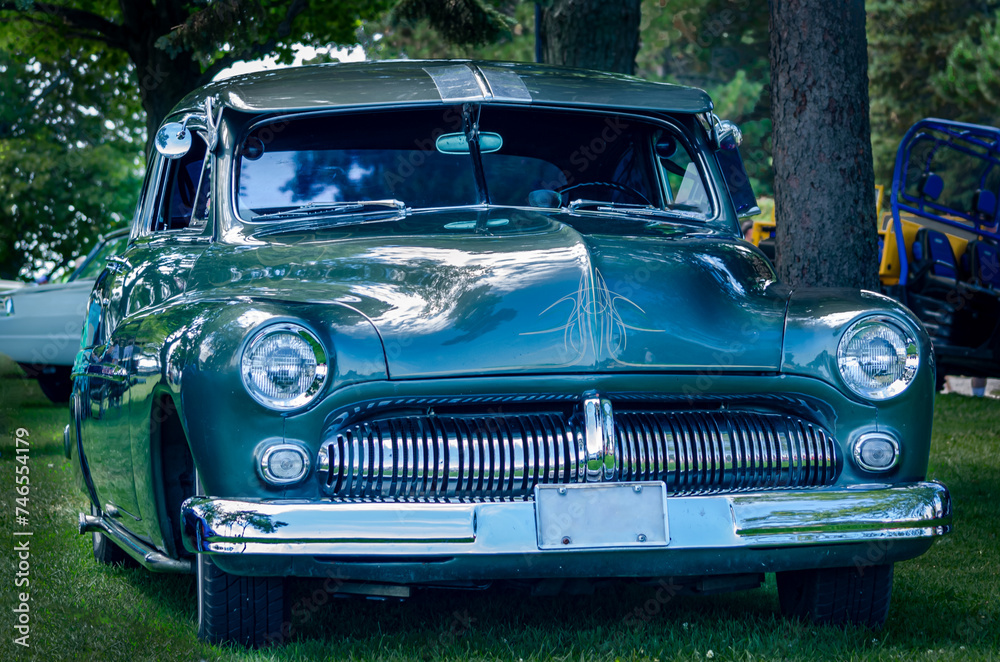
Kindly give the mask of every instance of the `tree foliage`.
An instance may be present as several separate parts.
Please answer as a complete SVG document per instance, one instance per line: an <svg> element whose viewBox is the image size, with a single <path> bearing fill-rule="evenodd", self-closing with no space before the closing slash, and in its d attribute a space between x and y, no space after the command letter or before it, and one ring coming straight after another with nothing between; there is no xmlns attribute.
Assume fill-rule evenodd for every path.
<svg viewBox="0 0 1000 662"><path fill-rule="evenodd" d="M514 0L483 0L483 4L489 4L489 10L484 10L484 15L497 16L497 23L490 31L494 37L485 43L478 42L471 34L466 35L467 27L440 25L418 10L425 2L413 3L403 0L396 9L365 21L359 29L357 36L369 59L403 59L469 58L506 61L532 61L534 57L534 34L533 3ZM456 38L465 35L467 39Z"/></svg>
<svg viewBox="0 0 1000 662"><path fill-rule="evenodd" d="M513 21L509 15L502 10L510 11L509 2L500 7L479 0L401 0L393 11L393 21L418 21L425 19L432 24L447 43L474 46L480 46L498 41L508 33Z"/></svg>
<svg viewBox="0 0 1000 662"><path fill-rule="evenodd" d="M26 277L47 267L63 265L80 253L88 250L95 236L123 224L130 215L141 179L143 137L141 111L128 86L128 69L122 54L84 46L61 52L47 51L42 43L32 56L0 49L0 143L0 278Z"/></svg>
<svg viewBox="0 0 1000 662"><path fill-rule="evenodd" d="M390 0L340 0L336 3L311 3L306 0L64 0L59 2L0 1L0 75L4 101L0 113L0 276L30 276L46 265L60 265L87 249L96 235L125 222L134 206L143 166L143 149L164 117L183 96L237 61L274 54L280 62L291 62L295 44L353 43L362 16L376 14L390 7Z"/></svg>
<svg viewBox="0 0 1000 662"><path fill-rule="evenodd" d="M970 2L962 0L867 0L872 133L877 182L890 183L897 146L907 129L918 120L930 116L962 121L995 125L998 120L995 103L989 99L1000 89L996 72L1000 48L998 2Z"/></svg>
<svg viewBox="0 0 1000 662"><path fill-rule="evenodd" d="M133 89L137 89L146 116L147 140L171 108L186 94L236 62L274 55L280 62L291 63L295 45L353 44L362 17L379 13L391 5L390 0L339 0L335 3L310 2L306 0L148 0L66 0L48 3L31 0L0 1L0 17L5 25L3 40L17 52L31 53L36 43L52 43L57 51L76 48L87 42L127 56L132 77Z"/></svg>
<svg viewBox="0 0 1000 662"><path fill-rule="evenodd" d="M770 195L773 191L773 176L771 150L770 91L770 69L768 61L768 4L749 0L644 0L642 8L641 46L637 60L637 74L643 78L688 85L705 89L714 100L717 115L740 125L744 135L742 151L749 175L758 194Z"/></svg>
<svg viewBox="0 0 1000 662"><path fill-rule="evenodd" d="M83 248L94 234L126 218L136 196L143 140L181 96L235 62L273 54L282 63L292 62L296 45L363 44L368 57L457 57L533 61L535 48L534 3L523 0L341 0L335 3L291 0L0 0L0 83L5 101L0 107L0 275L27 274L43 263L61 263ZM915 120L930 115L993 124L1000 83L995 73L1000 63L1000 2L953 0L867 0L872 137L878 182L888 183L898 139ZM758 194L773 192L767 4L750 0L642 0L639 47L634 71L643 78L703 87L714 97L717 115L740 123L744 133L743 155ZM551 17L561 9L590 6L594 0L542 0L542 6Z"/></svg>

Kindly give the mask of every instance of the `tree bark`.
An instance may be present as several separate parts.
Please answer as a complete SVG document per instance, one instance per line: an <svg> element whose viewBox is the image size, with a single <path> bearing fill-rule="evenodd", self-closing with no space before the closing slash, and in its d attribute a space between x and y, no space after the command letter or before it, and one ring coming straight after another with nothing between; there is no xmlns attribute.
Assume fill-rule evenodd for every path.
<svg viewBox="0 0 1000 662"><path fill-rule="evenodd" d="M640 10L641 0L553 0L549 4L543 5L540 30L544 63L630 74L635 72L635 60L639 45Z"/></svg>
<svg viewBox="0 0 1000 662"><path fill-rule="evenodd" d="M878 289L874 178L870 130L864 0L770 0L770 52L778 277L792 286L821 286Z"/></svg>

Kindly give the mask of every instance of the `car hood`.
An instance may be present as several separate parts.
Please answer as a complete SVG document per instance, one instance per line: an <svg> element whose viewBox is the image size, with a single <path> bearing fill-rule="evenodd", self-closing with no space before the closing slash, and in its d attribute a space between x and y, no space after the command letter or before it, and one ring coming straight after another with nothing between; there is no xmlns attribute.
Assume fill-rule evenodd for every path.
<svg viewBox="0 0 1000 662"><path fill-rule="evenodd" d="M415 214L406 219L254 238L237 247L215 245L197 262L190 291L214 291L216 297L248 296L351 306L369 319L381 334L390 378L593 371L679 370L714 374L720 371L779 370L786 292L776 285L773 269L754 248L727 235L688 226L611 218L495 209L488 214L468 213Z"/></svg>

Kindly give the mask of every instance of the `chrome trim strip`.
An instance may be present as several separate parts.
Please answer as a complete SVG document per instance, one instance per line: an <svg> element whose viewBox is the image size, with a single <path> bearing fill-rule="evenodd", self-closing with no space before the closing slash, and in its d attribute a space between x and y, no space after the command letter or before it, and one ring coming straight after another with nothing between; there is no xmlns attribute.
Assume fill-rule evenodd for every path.
<svg viewBox="0 0 1000 662"><path fill-rule="evenodd" d="M485 66L475 65L484 78L489 88L493 100L500 102L532 102L532 96L520 76L514 71L494 66Z"/></svg>
<svg viewBox="0 0 1000 662"><path fill-rule="evenodd" d="M124 383L128 378L128 373L126 369L120 366L95 363L91 363L86 366L83 372L84 375L103 378L118 383Z"/></svg>
<svg viewBox="0 0 1000 662"><path fill-rule="evenodd" d="M442 101L454 103L461 102L484 101L493 96L484 89L484 84L479 78L476 71L468 64L455 64L453 65L423 67L423 71L432 79Z"/></svg>
<svg viewBox="0 0 1000 662"><path fill-rule="evenodd" d="M579 553L571 550L539 551L534 501L463 503L358 503L322 501L239 500L196 496L182 504L184 546L191 552L236 555L275 554L301 556L354 555L445 557L484 554L514 554ZM673 497L667 503L670 542L663 554L686 550L729 550L782 547L786 548L877 540L934 538L950 531L952 512L949 491L938 482L922 482L896 486Z"/></svg>
<svg viewBox="0 0 1000 662"><path fill-rule="evenodd" d="M586 482L613 481L619 471L614 431L614 417L610 400L603 398L595 391L589 391L584 394L583 406L584 420L584 433L586 452Z"/></svg>
<svg viewBox="0 0 1000 662"><path fill-rule="evenodd" d="M615 437L615 425L611 401L603 397L600 401L600 415L602 427L600 457L603 473L600 480L609 481L614 480L618 474L619 466L619 461L616 454Z"/></svg>
<svg viewBox="0 0 1000 662"><path fill-rule="evenodd" d="M194 570L192 562L188 560L179 560L170 558L139 539L115 522L103 517L79 513L79 533L100 532L111 538L114 542L139 563L149 570L155 572L192 574Z"/></svg>

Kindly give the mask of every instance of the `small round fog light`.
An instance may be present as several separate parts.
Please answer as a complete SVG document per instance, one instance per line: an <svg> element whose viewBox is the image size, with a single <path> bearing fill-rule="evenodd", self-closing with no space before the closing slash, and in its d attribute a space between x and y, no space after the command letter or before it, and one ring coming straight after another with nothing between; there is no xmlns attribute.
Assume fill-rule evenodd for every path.
<svg viewBox="0 0 1000 662"><path fill-rule="evenodd" d="M897 464L899 457L899 446L895 439L888 435L879 433L870 433L861 436L854 446L854 458L859 467L870 472L883 472L892 468Z"/></svg>
<svg viewBox="0 0 1000 662"><path fill-rule="evenodd" d="M299 446L292 444L275 444L264 449L260 456L259 471L262 478L271 485L287 485L301 481L307 475L309 468L309 457L305 450Z"/></svg>

